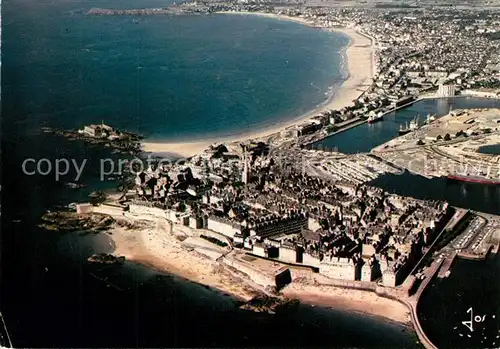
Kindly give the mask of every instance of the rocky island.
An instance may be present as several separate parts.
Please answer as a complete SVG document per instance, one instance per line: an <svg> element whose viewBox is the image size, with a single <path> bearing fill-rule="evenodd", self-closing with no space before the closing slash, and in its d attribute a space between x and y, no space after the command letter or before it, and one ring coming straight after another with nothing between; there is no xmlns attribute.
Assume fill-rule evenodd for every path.
<svg viewBox="0 0 500 349"><path fill-rule="evenodd" d="M83 140L89 143L101 145L112 148L119 152L135 155L141 152L141 145L140 143L142 136L132 133L118 130L108 125L102 124L93 124L86 126L82 129L78 130L60 130L47 127L41 129L46 132L64 136L70 140Z"/></svg>
<svg viewBox="0 0 500 349"><path fill-rule="evenodd" d="M277 314L281 314L290 311L294 311L300 303L298 300L294 300L286 298L272 297L265 295L260 295L255 297L246 303L240 306L240 309L248 310L260 313Z"/></svg>
<svg viewBox="0 0 500 349"><path fill-rule="evenodd" d="M119 263L120 264L124 262L126 257L122 256L115 256L111 254L101 253L97 254L94 254L88 258L88 261L93 263L106 264L115 264Z"/></svg>
<svg viewBox="0 0 500 349"><path fill-rule="evenodd" d="M72 232L81 230L84 231L98 232L107 230L114 223L114 219L112 217L98 214L84 215L80 215L75 212L67 211L50 212L50 211L45 214L41 217L42 223L38 226L49 230L63 232Z"/></svg>

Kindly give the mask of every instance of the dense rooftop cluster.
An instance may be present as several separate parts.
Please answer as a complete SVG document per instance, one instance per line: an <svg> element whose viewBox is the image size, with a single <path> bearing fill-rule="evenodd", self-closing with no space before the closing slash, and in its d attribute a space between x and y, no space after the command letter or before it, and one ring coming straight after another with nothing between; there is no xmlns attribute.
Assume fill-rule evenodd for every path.
<svg viewBox="0 0 500 349"><path fill-rule="evenodd" d="M183 224L216 232L231 240L234 245L256 255L316 267L321 273L334 278L373 281L382 276L384 285L395 286L406 275L446 222L450 212L447 203L412 199L386 193L379 189L360 184L363 179L328 179L308 174L309 164L300 159L305 153L299 149L308 134L357 118L362 119L402 105L428 90L446 93L479 87L484 81L492 87L499 80L500 24L495 11L485 12L462 9L433 9L408 8L404 9L324 7L284 5L263 1L255 2L243 1L237 2L201 1L177 5L189 12L210 13L221 11L256 11L302 17L320 27L344 26L357 28L362 34L372 39L375 45L374 74L373 83L352 105L339 110L328 110L311 119L309 123L284 132L292 132L297 140L274 147L262 142L243 145L241 152L222 145L214 146L182 165L153 168L138 175L135 197L155 207L182 214ZM351 175L361 171L355 164L347 163ZM442 88L453 84L453 89Z"/></svg>
<svg viewBox="0 0 500 349"><path fill-rule="evenodd" d="M371 266L380 265L378 275L387 270L393 274L421 256L423 247L431 241L436 227L447 212L447 203L424 201L389 194L377 188L346 183L326 181L288 167L286 172L271 155L263 155L260 147L253 147L254 151L239 157L225 149L221 152L217 146L181 165L151 168L137 176L135 199L140 199L158 208L179 212L195 221L197 226L217 232L233 240L234 244L252 253L295 263L301 263L321 268L360 268L365 264ZM286 251L303 257L284 258ZM246 167L247 182L242 181ZM233 172L226 172L227 168L232 168ZM357 278L349 274L346 278ZM377 276L375 271L370 280Z"/></svg>

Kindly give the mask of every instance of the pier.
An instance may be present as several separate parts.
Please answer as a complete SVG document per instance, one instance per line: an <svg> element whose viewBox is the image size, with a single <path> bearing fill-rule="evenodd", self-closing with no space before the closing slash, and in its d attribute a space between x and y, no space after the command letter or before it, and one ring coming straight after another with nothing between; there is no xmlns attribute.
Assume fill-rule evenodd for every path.
<svg viewBox="0 0 500 349"><path fill-rule="evenodd" d="M333 132L324 134L317 133L305 139L302 145L307 148L307 147L312 146L316 143L321 141L325 139L336 135L368 122L368 120L360 117L356 117L342 122L335 125L339 128Z"/></svg>
<svg viewBox="0 0 500 349"><path fill-rule="evenodd" d="M453 263L457 255L457 253L452 253L451 255L446 258L442 264L442 266L439 270L437 277L439 278L443 278L447 277L447 272L450 270Z"/></svg>

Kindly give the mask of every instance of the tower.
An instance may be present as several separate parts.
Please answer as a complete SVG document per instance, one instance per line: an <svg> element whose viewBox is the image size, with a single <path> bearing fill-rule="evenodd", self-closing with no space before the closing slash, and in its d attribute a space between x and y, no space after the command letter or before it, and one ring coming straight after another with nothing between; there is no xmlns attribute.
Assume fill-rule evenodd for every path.
<svg viewBox="0 0 500 349"><path fill-rule="evenodd" d="M247 155L246 146L243 146L243 168L242 181L245 185L248 184L249 175L248 162Z"/></svg>
<svg viewBox="0 0 500 349"><path fill-rule="evenodd" d="M210 165L208 160L204 160L203 173L203 178L207 181L209 179L210 175Z"/></svg>

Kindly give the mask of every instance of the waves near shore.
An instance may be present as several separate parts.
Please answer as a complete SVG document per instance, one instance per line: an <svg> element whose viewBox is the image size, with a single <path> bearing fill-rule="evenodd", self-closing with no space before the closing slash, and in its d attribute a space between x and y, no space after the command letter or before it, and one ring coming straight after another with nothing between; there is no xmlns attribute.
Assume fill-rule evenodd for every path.
<svg viewBox="0 0 500 349"><path fill-rule="evenodd" d="M342 50L343 60L341 69L346 72L346 80L338 86L333 84L332 93L326 101L318 106L313 106L312 110L301 115L251 132L243 132L226 137L210 138L202 141L192 142L150 142L146 141L142 143L144 151L155 153L173 153L180 157L188 157L201 152L213 143L232 142L248 139L263 139L275 134L288 127L300 124L323 111L331 109L340 109L353 103L371 84L374 72L373 59L373 44L369 38L361 34L354 28L335 29L326 29L328 30L342 33L350 38L349 44ZM290 21L309 26L314 26L314 24L300 17L290 17L266 13L246 12L225 12L219 14L228 15L258 16Z"/></svg>
<svg viewBox="0 0 500 349"><path fill-rule="evenodd" d="M194 241L195 232L188 227L174 225L172 230L167 224L141 220L140 226L133 229L126 229L117 225L110 231L115 247L114 254L125 257L129 260L151 267L161 272L167 272L230 294L241 300L248 301L266 290L254 283L243 274L232 273L222 264L218 260L223 253L222 249L217 254L217 248L210 243L204 244L200 240ZM316 285L298 281L285 287L280 293L285 296L297 299L309 304L313 304L330 307L344 311L353 312L382 318L397 323L407 325L409 321L409 311L404 305L396 301L381 297L372 292L357 290L349 290L320 284Z"/></svg>

